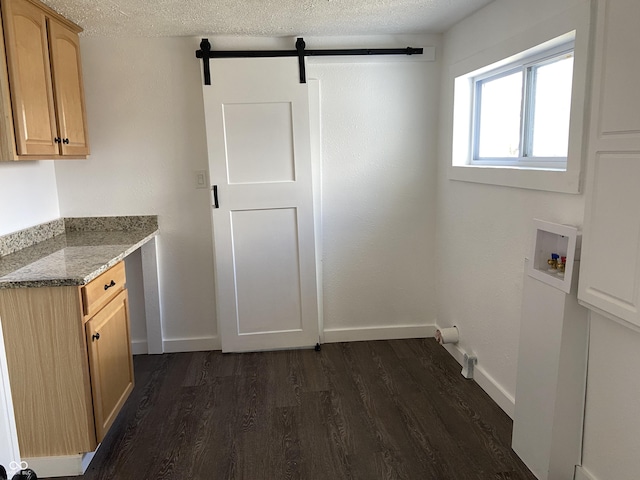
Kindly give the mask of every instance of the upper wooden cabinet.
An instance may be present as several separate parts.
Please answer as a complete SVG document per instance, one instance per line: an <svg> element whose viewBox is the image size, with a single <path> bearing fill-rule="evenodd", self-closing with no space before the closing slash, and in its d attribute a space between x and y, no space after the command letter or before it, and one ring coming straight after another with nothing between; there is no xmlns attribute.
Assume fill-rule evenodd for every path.
<svg viewBox="0 0 640 480"><path fill-rule="evenodd" d="M34 0L2 0L2 22L7 70L0 73L0 81L3 85L2 98L4 113L0 130L4 140L0 153L3 160L62 158L85 158L89 153L84 96L78 35L81 29L48 8Z"/></svg>
<svg viewBox="0 0 640 480"><path fill-rule="evenodd" d="M640 3L636 0L597 0L597 23L592 85L592 99L589 143L587 195L578 299L603 314L640 328L640 204L640 95L636 92L640 79L640 58L637 53L640 46L640 31L637 27L637 21L640 16Z"/></svg>
<svg viewBox="0 0 640 480"><path fill-rule="evenodd" d="M54 19L49 19L49 39L56 110L59 137L63 140L60 145L62 155L89 155L89 148L87 133L79 40L76 33Z"/></svg>

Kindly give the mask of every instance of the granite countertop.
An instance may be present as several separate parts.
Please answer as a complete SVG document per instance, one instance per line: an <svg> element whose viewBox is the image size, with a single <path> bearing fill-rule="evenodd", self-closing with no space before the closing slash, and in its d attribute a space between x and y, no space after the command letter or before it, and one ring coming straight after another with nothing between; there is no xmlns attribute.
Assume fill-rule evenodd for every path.
<svg viewBox="0 0 640 480"><path fill-rule="evenodd" d="M152 239L158 234L157 217L96 217L77 219L63 219L19 232L10 236L0 237L0 247L7 247L4 251L5 255L0 256L0 288L50 287L55 286L78 286L86 284Z"/></svg>

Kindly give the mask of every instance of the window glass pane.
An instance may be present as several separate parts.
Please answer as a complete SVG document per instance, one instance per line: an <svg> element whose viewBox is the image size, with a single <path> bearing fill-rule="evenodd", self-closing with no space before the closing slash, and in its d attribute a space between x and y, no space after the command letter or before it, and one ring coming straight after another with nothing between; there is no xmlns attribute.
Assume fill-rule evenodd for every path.
<svg viewBox="0 0 640 480"><path fill-rule="evenodd" d="M537 157L566 157L568 152L568 145L572 83L573 63L573 55L555 62L536 67L536 91L534 104L533 137L531 155Z"/></svg>
<svg viewBox="0 0 640 480"><path fill-rule="evenodd" d="M485 80L480 83L480 105L478 145L478 158L489 158L518 157L520 145L520 126L523 71L518 71L498 78Z"/></svg>

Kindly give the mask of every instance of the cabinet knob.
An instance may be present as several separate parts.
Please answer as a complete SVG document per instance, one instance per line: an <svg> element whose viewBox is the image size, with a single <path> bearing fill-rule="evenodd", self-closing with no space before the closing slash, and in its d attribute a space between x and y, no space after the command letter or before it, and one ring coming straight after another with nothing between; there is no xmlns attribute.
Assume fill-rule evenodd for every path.
<svg viewBox="0 0 640 480"><path fill-rule="evenodd" d="M116 282L114 280L110 280L112 281L108 284L105 284L104 286L104 290L106 290L116 285Z"/></svg>
<svg viewBox="0 0 640 480"><path fill-rule="evenodd" d="M68 143L70 142L68 138L64 138L62 141L62 143L66 144L70 144Z"/></svg>
<svg viewBox="0 0 640 480"><path fill-rule="evenodd" d="M55 143L61 143L62 139L59 137L55 137L54 140Z"/></svg>
<svg viewBox="0 0 640 480"><path fill-rule="evenodd" d="M97 333L92 335L92 341L95 341L100 339L100 333Z"/></svg>

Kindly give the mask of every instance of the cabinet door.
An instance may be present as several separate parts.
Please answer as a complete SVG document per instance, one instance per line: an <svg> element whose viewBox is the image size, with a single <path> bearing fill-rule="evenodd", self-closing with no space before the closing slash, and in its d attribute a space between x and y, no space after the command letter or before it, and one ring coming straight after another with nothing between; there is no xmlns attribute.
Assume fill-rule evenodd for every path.
<svg viewBox="0 0 640 480"><path fill-rule="evenodd" d="M594 64L591 126L589 140L589 159L586 209L580 277L579 299L603 312L640 326L640 187L640 95L636 92L640 81L640 30L637 25L640 14L640 2L636 0L598 0L596 46Z"/></svg>
<svg viewBox="0 0 640 480"><path fill-rule="evenodd" d="M6 47L16 140L17 154L22 155L58 155L59 149L55 141L57 134L51 77L46 21L45 13L27 0L11 0L2 4L2 10L5 28Z"/></svg>
<svg viewBox="0 0 640 480"><path fill-rule="evenodd" d="M130 344L129 313L127 291L124 290L90 320L86 323L86 334L89 353L90 371L97 441L101 442L132 390L134 385L133 365Z"/></svg>
<svg viewBox="0 0 640 480"><path fill-rule="evenodd" d="M89 147L87 135L86 119L80 51L78 35L51 17L49 23L49 33L54 93L57 115L59 137L61 138L61 155L89 155Z"/></svg>

